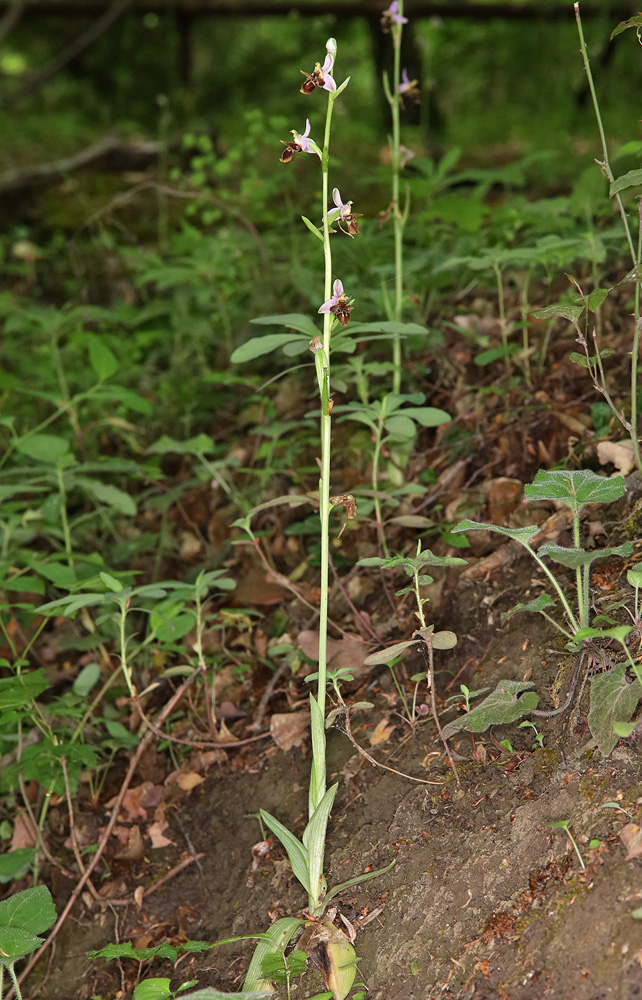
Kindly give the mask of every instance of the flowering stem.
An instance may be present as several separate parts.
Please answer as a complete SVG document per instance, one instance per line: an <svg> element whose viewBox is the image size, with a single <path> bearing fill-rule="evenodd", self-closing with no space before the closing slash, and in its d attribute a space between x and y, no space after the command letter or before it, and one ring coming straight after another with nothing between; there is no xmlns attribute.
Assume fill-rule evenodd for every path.
<svg viewBox="0 0 642 1000"><path fill-rule="evenodd" d="M401 211L399 198L400 166L400 112L398 90L401 77L401 41L403 28L403 24L394 24L392 28L393 52L393 85L390 100L392 124L391 164L392 168L392 196L395 254L395 292L393 321L400 322L402 317L403 291L402 279L403 271L403 239L404 219ZM399 393L401 380L401 341L398 333L394 333L393 343L393 393ZM403 0L399 0L398 13L403 16Z"/></svg>
<svg viewBox="0 0 642 1000"><path fill-rule="evenodd" d="M325 719L325 708L327 673L327 643L329 564L330 465L331 445L331 418L326 400L329 396L330 368L330 330L333 317L328 312L323 315L323 351L326 365L323 376L326 384L326 393L321 392L321 423L320 427L321 447L321 472L319 484L321 548L319 642L319 664L317 688L317 701L320 711L321 718ZM330 242L330 228L327 209L329 197L329 148L333 107L335 96L329 92L322 157L322 190L324 260L325 266L324 299L329 300L332 290L332 258ZM315 797L316 801L309 802L311 811L325 794L325 754L323 745L314 756L313 762Z"/></svg>

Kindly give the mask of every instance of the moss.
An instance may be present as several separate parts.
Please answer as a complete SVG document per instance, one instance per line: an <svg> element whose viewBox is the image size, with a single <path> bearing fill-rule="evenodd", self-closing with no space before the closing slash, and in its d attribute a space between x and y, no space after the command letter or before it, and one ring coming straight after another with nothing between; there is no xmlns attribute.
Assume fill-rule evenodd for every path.
<svg viewBox="0 0 642 1000"><path fill-rule="evenodd" d="M560 766L561 760L561 755L560 751L545 746L539 747L534 751L533 755L534 773L543 772L550 775L554 774Z"/></svg>
<svg viewBox="0 0 642 1000"><path fill-rule="evenodd" d="M642 502L638 502L634 511L622 527L622 533L626 539L635 540L639 539L642 532Z"/></svg>
<svg viewBox="0 0 642 1000"><path fill-rule="evenodd" d="M588 773L583 775L580 779L578 788L581 795L588 801L589 805L592 805L597 795L603 797L604 792L609 789L611 783L609 778L605 775L601 773Z"/></svg>

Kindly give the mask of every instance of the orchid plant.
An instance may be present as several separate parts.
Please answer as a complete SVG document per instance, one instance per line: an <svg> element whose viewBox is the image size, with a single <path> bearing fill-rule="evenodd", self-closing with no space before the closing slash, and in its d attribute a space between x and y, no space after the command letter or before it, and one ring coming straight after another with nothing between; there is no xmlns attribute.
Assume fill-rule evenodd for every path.
<svg viewBox="0 0 642 1000"><path fill-rule="evenodd" d="M400 171L408 153L400 144L400 105L404 94L418 100L417 80L409 81L407 69L401 70L401 46L403 27L409 21L403 14L403 0L393 0L382 15L381 22L383 31L391 34L393 46L393 88L386 72L383 77L384 91L391 110L392 132L389 141L391 154L392 186L390 211L393 218L395 255L395 291L393 304L385 298L386 311L393 322L401 322L403 307L403 235L409 212L409 197L407 191L403 211L400 206ZM393 393L399 393L401 381L401 339L398 333L393 336Z"/></svg>
<svg viewBox="0 0 642 1000"><path fill-rule="evenodd" d="M343 1000L352 987L356 971L356 956L350 940L324 913L330 900L345 887L375 876L381 872L368 872L328 891L323 871L327 825L339 783L326 788L326 751L325 718L326 712L329 557L329 523L331 506L343 506L347 516L355 516L356 504L351 496L330 497L331 418L333 402L330 393L330 368L332 343L349 323L353 304L340 280L333 275L331 240L334 225L351 238L358 236L357 214L352 211L352 200L344 201L337 186L332 191L332 203L330 207L329 156L332 116L335 102L348 85L349 77L338 87L333 77L337 41L331 37L326 44L326 57L305 78L300 91L308 97L320 88L328 93L323 144L319 145L311 137L311 126L308 118L303 133L292 130L292 141L283 141L282 163L290 163L297 153L313 154L320 160L323 214L321 227L304 217L302 222L323 244L324 276L324 299L317 312L324 318L321 332L307 317L292 314L279 319L297 333L277 334L251 340L231 355L234 362L246 361L299 338L303 334L309 337L308 346L313 355L320 402L321 471L319 489L321 561L319 635L319 664L316 693L310 695L312 761L308 797L308 822L300 840L272 814L260 809L261 819L283 844L296 877L307 893L310 922L299 943L314 962L323 953L320 965L328 987L337 1000ZM288 943L302 928L304 919L287 916L276 922L267 932L268 941L262 940L251 963L244 985L245 990L263 989L266 985L265 959ZM247 517L238 522L253 537ZM263 317L259 322L273 322L276 317Z"/></svg>

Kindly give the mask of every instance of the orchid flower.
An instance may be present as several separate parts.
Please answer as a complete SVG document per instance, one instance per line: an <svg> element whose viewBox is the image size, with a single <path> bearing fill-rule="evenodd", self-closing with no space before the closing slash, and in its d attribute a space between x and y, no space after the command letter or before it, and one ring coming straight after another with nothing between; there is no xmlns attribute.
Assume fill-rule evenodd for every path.
<svg viewBox="0 0 642 1000"><path fill-rule="evenodd" d="M388 9L382 12L381 25L384 32L389 32L393 24L400 25L407 24L409 19L399 14L399 4L398 0L392 0Z"/></svg>
<svg viewBox="0 0 642 1000"><path fill-rule="evenodd" d="M351 210L352 200L345 203L342 202L341 196L338 188L334 188L332 194L334 204L336 207L328 212L328 221L331 223L335 222L339 219L344 219L351 215Z"/></svg>
<svg viewBox="0 0 642 1000"><path fill-rule="evenodd" d="M303 135L294 130L290 130L294 141L288 142L281 140L282 144L286 147L283 152L281 158L281 162L288 163L293 157L294 153L298 152L315 153L321 155L317 145L309 136L311 127L309 119L306 119L306 127Z"/></svg>
<svg viewBox="0 0 642 1000"><path fill-rule="evenodd" d="M311 94L315 88L319 87L333 93L336 91L336 83L331 75L333 69L337 48L337 44L335 38L329 38L326 44L327 53L323 65L316 63L313 73L309 75L302 71L306 78L301 87L301 92L307 95Z"/></svg>
<svg viewBox="0 0 642 1000"><path fill-rule="evenodd" d="M402 70L401 81L397 86L397 92L401 95L405 94L417 102L419 99L419 89L417 80L409 80L407 69L404 67Z"/></svg>
<svg viewBox="0 0 642 1000"><path fill-rule="evenodd" d="M353 239L359 232L357 219L361 213L352 213L352 201L342 202L341 196L338 188L334 188L332 194L335 207L328 212L328 221L330 225L338 222L340 230Z"/></svg>
<svg viewBox="0 0 642 1000"><path fill-rule="evenodd" d="M349 322L352 305L348 301L344 292L343 285L340 279L336 279L333 284L333 296L328 300L322 304L318 311L321 314L330 314L334 315L342 326L346 326Z"/></svg>

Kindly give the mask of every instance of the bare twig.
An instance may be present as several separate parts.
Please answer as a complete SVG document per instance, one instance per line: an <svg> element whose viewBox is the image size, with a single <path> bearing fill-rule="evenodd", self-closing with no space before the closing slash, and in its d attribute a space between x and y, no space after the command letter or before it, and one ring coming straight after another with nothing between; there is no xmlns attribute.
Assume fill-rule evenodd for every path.
<svg viewBox="0 0 642 1000"><path fill-rule="evenodd" d="M351 730L349 715L350 710L348 705L344 703L343 707L345 719L346 734L358 753L374 766L387 770L397 775L412 781L429 785L442 785L444 781L431 781L412 776L391 767L378 761L365 751L356 741Z"/></svg>
<svg viewBox="0 0 642 1000"><path fill-rule="evenodd" d="M9 93L3 96L2 105L6 108L11 107L22 97L39 87L57 73L90 46L107 31L112 24L121 17L132 4L132 0L115 0L107 10L85 31L80 34L76 39L60 52L43 68L29 77L19 86Z"/></svg>
<svg viewBox="0 0 642 1000"><path fill-rule="evenodd" d="M461 787L460 779L447 741L444 737L439 720L436 703L433 653L431 635L426 636L422 634L414 633L423 640L422 647L428 663L429 683L431 698L431 705L433 717L441 740L445 749L449 762L455 776L458 788Z"/></svg>
<svg viewBox="0 0 642 1000"><path fill-rule="evenodd" d="M7 36L21 17L27 5L28 0L14 0L14 2L10 3L0 21L0 47L2 46Z"/></svg>

